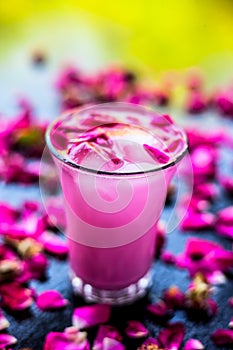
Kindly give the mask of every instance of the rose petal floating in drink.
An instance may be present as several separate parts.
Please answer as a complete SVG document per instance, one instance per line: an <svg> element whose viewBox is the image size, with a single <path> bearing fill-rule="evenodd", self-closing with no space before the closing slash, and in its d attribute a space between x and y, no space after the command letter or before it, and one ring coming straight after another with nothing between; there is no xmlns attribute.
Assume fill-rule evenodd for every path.
<svg viewBox="0 0 233 350"><path fill-rule="evenodd" d="M10 323L9 322L3 313L1 309L0 310L0 331L1 331L9 327Z"/></svg>
<svg viewBox="0 0 233 350"><path fill-rule="evenodd" d="M143 144L144 149L158 162L162 164L166 164L170 159L167 153L166 153L159 149L152 146L146 145L148 144Z"/></svg>
<svg viewBox="0 0 233 350"><path fill-rule="evenodd" d="M126 329L125 332L126 333L128 337L133 338L142 338L148 336L148 331L142 323L138 321L134 320L130 321L128 321L128 324Z"/></svg>
<svg viewBox="0 0 233 350"><path fill-rule="evenodd" d="M213 341L216 346L233 346L233 330L223 329L217 329L211 336L211 337Z"/></svg>
<svg viewBox="0 0 233 350"><path fill-rule="evenodd" d="M58 291L54 290L48 290L43 292L37 296L36 303L39 309L43 310L47 310L63 308L68 305L68 300L62 297L62 296Z"/></svg>
<svg viewBox="0 0 233 350"><path fill-rule="evenodd" d="M190 339L185 343L184 350L204 350L204 346L198 339L194 339L192 338Z"/></svg>
<svg viewBox="0 0 233 350"><path fill-rule="evenodd" d="M79 329L82 329L89 328L96 325L107 322L109 321L111 309L109 305L98 304L96 305L84 306L76 308L73 313L72 320L73 325Z"/></svg>
<svg viewBox="0 0 233 350"><path fill-rule="evenodd" d="M98 329L98 331L96 337L94 341L93 348L91 349L96 350L102 350L103 348L103 342L105 338L109 338L114 339L120 342L122 341L122 338L119 332L115 327L108 325L100 325Z"/></svg>
<svg viewBox="0 0 233 350"><path fill-rule="evenodd" d="M9 346L13 346L17 343L17 339L13 336L8 334L1 333L0 336L0 349L5 349L9 347Z"/></svg>

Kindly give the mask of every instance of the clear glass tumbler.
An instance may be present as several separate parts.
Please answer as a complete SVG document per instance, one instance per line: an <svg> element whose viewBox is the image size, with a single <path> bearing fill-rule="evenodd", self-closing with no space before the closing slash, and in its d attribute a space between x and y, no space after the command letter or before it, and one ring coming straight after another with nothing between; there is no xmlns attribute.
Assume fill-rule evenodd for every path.
<svg viewBox="0 0 233 350"><path fill-rule="evenodd" d="M122 103L111 103L93 106L83 109L77 109L69 111L56 120L47 128L46 141L58 172L63 194L67 223L66 233L69 246L70 273L74 290L87 300L104 303L119 304L133 301L140 296L144 295L150 282L150 271L154 256L156 232L156 225L164 205L169 184L176 170L176 165L183 157L188 149L185 133L168 118L143 107Z"/></svg>

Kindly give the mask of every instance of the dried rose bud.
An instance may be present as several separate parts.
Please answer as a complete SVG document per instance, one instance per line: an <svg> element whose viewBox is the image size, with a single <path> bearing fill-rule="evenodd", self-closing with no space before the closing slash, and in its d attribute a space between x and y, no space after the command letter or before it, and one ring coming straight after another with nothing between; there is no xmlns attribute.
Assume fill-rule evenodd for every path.
<svg viewBox="0 0 233 350"><path fill-rule="evenodd" d="M20 273L21 269L21 262L18 260L14 260L6 259L0 261L0 281L4 281L12 279Z"/></svg>
<svg viewBox="0 0 233 350"><path fill-rule="evenodd" d="M20 255L25 258L30 258L41 252L43 248L41 244L36 241L35 239L31 238L26 238L26 239L19 241L18 245L17 246L17 250Z"/></svg>
<svg viewBox="0 0 233 350"><path fill-rule="evenodd" d="M197 273L194 278L193 281L190 285L188 290L186 294L186 297L187 305L191 307L201 307L199 308L205 307L207 298L209 297L210 293L210 286L206 281L203 275L199 273Z"/></svg>

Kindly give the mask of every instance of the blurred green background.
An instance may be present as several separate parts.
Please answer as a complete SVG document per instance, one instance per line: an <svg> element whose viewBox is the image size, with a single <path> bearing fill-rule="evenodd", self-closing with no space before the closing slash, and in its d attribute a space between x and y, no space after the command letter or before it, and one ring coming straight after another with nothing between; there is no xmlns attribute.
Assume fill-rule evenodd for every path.
<svg viewBox="0 0 233 350"><path fill-rule="evenodd" d="M7 81L17 65L22 70L19 62L28 60L31 53L35 50L44 50L49 62L54 69L58 68L64 63L73 63L85 70L92 71L113 63L122 63L127 66L136 69L146 76L154 78L166 71L185 71L188 67L197 66L203 69L206 74L208 81L212 84L221 84L231 80L233 73L233 0L181 0L177 1L169 0L158 1L154 0L119 0L115 1L77 0L9 0L5 1L0 0L0 69L1 79Z"/></svg>

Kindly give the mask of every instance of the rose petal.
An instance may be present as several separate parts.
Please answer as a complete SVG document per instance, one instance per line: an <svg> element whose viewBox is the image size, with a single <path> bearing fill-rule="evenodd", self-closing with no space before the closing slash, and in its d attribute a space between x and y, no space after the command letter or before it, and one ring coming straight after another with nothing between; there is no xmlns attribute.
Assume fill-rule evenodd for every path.
<svg viewBox="0 0 233 350"><path fill-rule="evenodd" d="M47 334L44 345L44 350L90 350L90 346L88 340L80 334L81 332L74 334L73 333L71 337L67 332L62 333L56 332L51 332Z"/></svg>
<svg viewBox="0 0 233 350"><path fill-rule="evenodd" d="M0 347L1 349L5 349L5 348L16 344L17 343L17 339L13 336L8 334L0 334Z"/></svg>
<svg viewBox="0 0 233 350"><path fill-rule="evenodd" d="M116 340L111 338L106 338L108 337L104 338L103 343L103 348L101 349L106 350L125 350L125 346L123 344Z"/></svg>
<svg viewBox="0 0 233 350"><path fill-rule="evenodd" d="M232 308L233 306L233 297L232 297L228 299L229 304Z"/></svg>
<svg viewBox="0 0 233 350"><path fill-rule="evenodd" d="M233 345L233 330L223 329L217 329L211 336L211 337L216 346L222 346L229 345Z"/></svg>
<svg viewBox="0 0 233 350"><path fill-rule="evenodd" d="M60 256L63 256L68 254L68 249L67 242L63 239L57 235L49 231L44 231L40 236L38 239L38 240L43 246L45 250L49 253Z"/></svg>
<svg viewBox="0 0 233 350"><path fill-rule="evenodd" d="M166 349L167 350L179 350L180 347L184 337L185 329L183 324L179 322L175 322L177 323L169 323L166 327L166 328L161 331L158 336L158 341L162 348Z"/></svg>
<svg viewBox="0 0 233 350"><path fill-rule="evenodd" d="M189 113L194 113L192 114L204 112L208 105L206 97L200 92L198 91L193 91L189 93L188 100L186 103L186 108Z"/></svg>
<svg viewBox="0 0 233 350"><path fill-rule="evenodd" d="M10 323L9 322L3 313L1 309L0 310L0 331L1 331L9 327Z"/></svg>
<svg viewBox="0 0 233 350"><path fill-rule="evenodd" d="M216 161L217 157L216 150L212 147L203 146L199 146L194 149L191 154L191 160L193 168L194 176L194 181L196 176L197 177L198 177L200 183L201 180L199 179L214 178L216 174Z"/></svg>
<svg viewBox="0 0 233 350"><path fill-rule="evenodd" d="M68 300L63 298L61 294L58 291L54 290L49 290L42 292L37 298L36 303L39 309L44 310L48 310L62 308L68 305Z"/></svg>
<svg viewBox="0 0 233 350"><path fill-rule="evenodd" d="M15 282L11 282L11 283L0 285L0 291L2 298L2 302L4 306L9 308L14 311L18 311L26 309L32 305L33 301L33 293L31 289L22 287L21 285Z"/></svg>
<svg viewBox="0 0 233 350"><path fill-rule="evenodd" d="M162 251L161 258L161 259L164 263L174 265L176 262L176 256L170 252L166 251L164 251L163 253Z"/></svg>
<svg viewBox="0 0 233 350"><path fill-rule="evenodd" d="M162 297L166 304L171 308L183 308L185 303L185 294L176 286L171 286L169 289L165 290Z"/></svg>
<svg viewBox="0 0 233 350"><path fill-rule="evenodd" d="M147 308L148 311L157 318L163 318L168 319L172 317L172 311L164 301L161 300L155 304L148 305Z"/></svg>
<svg viewBox="0 0 233 350"><path fill-rule="evenodd" d="M233 178L225 175L221 175L220 177L219 175L219 182L223 188L226 192L228 194L232 195L233 193Z"/></svg>
<svg viewBox="0 0 233 350"><path fill-rule="evenodd" d="M137 350L159 350L159 344L157 340L153 338L149 337Z"/></svg>
<svg viewBox="0 0 233 350"><path fill-rule="evenodd" d="M65 214L63 198L61 197L51 197L47 200L46 205L46 209L49 217L53 224L57 227L64 229L66 226L66 218Z"/></svg>
<svg viewBox="0 0 233 350"><path fill-rule="evenodd" d="M194 276L197 272L201 272L207 279L215 271L220 271L224 272L231 268L233 264L233 252L228 251L222 248L222 246L216 243L211 241L198 239L194 238L191 238L186 241L185 251L176 258L177 265L182 268L187 268L191 276Z"/></svg>
<svg viewBox="0 0 233 350"><path fill-rule="evenodd" d="M150 146L146 144L143 144L144 149L157 161L162 164L167 164L170 159L167 153L164 152L154 147Z"/></svg>
<svg viewBox="0 0 233 350"><path fill-rule="evenodd" d="M166 241L166 233L165 226L164 222L160 220L157 225L156 227L156 231L155 248L155 257L158 258L159 258L161 254Z"/></svg>
<svg viewBox="0 0 233 350"><path fill-rule="evenodd" d="M185 343L184 350L202 350L204 349L204 345L197 339L192 339L192 338L190 339Z"/></svg>
<svg viewBox="0 0 233 350"><path fill-rule="evenodd" d="M95 325L96 325L107 322L109 321L111 309L109 305L103 305L99 304L101 305L96 305L84 306L76 308L73 313L72 320L73 325L79 329L89 328Z"/></svg>
<svg viewBox="0 0 233 350"><path fill-rule="evenodd" d="M218 188L216 184L206 182L208 183L200 183L195 186L194 189L195 196L202 199L203 200L212 201L216 200L219 194Z"/></svg>
<svg viewBox="0 0 233 350"><path fill-rule="evenodd" d="M233 318L232 316L228 325L229 328L233 328Z"/></svg>
<svg viewBox="0 0 233 350"><path fill-rule="evenodd" d="M213 227L213 226L215 222L215 217L213 214L205 212L197 212L190 210L188 210L185 216L180 225L181 229L185 231L196 230L205 230Z"/></svg>
<svg viewBox="0 0 233 350"><path fill-rule="evenodd" d="M100 325L93 345L93 350L102 350L103 346L103 342L105 338L109 338L114 339L120 342L121 340L122 342L122 338L118 331L115 327L107 325Z"/></svg>
<svg viewBox="0 0 233 350"><path fill-rule="evenodd" d="M130 321L128 321L128 325L125 331L128 337L133 338L142 338L148 336L148 331L142 323L138 321L134 320Z"/></svg>

